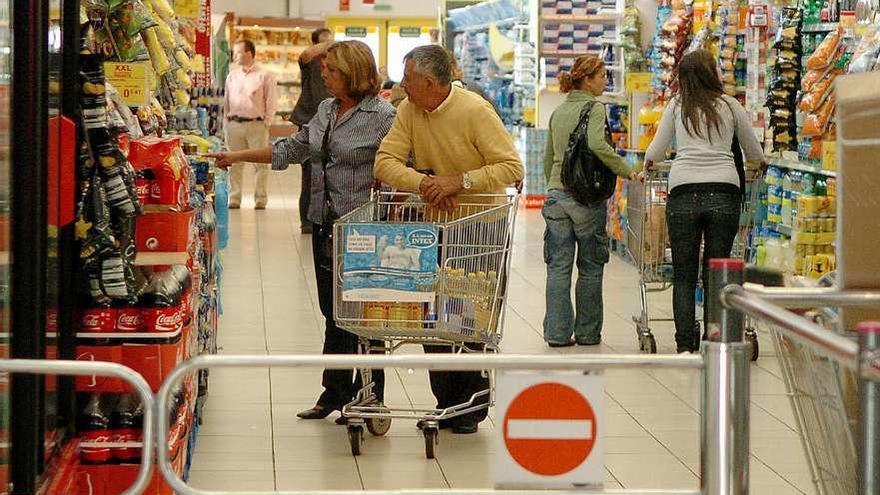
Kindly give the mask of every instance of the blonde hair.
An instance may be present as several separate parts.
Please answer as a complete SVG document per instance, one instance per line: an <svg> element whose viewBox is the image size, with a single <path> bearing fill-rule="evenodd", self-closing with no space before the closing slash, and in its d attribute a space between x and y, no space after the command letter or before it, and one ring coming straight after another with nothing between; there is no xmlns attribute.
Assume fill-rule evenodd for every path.
<svg viewBox="0 0 880 495"><path fill-rule="evenodd" d="M380 78L372 51L365 43L354 40L335 42L327 48L327 60L334 64L345 77L347 82L347 91L350 96L357 98L378 95L381 88Z"/></svg>
<svg viewBox="0 0 880 495"><path fill-rule="evenodd" d="M574 89L578 88L583 80L594 77L605 70L605 65L603 60L597 56L592 54L588 54L577 58L574 64L571 72L562 71L558 75L560 86L560 91L564 93L569 93Z"/></svg>

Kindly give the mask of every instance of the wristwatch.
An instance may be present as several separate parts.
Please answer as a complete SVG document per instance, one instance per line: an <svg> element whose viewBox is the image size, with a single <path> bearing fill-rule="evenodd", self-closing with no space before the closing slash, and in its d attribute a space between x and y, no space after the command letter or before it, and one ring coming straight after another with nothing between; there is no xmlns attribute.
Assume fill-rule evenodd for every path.
<svg viewBox="0 0 880 495"><path fill-rule="evenodd" d="M473 183L471 177L468 172L464 172L462 176L462 183L463 189L468 190L472 189Z"/></svg>

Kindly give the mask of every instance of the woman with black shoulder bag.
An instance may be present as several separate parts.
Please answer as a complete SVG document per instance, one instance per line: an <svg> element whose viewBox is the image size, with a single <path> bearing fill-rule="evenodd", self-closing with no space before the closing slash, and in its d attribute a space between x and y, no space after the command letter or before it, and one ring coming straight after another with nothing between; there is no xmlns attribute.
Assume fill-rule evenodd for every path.
<svg viewBox="0 0 880 495"><path fill-rule="evenodd" d="M311 199L308 219L316 225L312 238L319 303L325 321L324 354L357 354L358 340L356 336L338 327L333 319L333 300L334 290L332 237L334 221L369 201L373 182L373 166L379 145L392 126L396 111L390 104L378 98L380 79L372 53L367 45L358 41L344 41L329 45L322 70L322 76L332 97L321 102L314 117L293 136L279 141L267 148L215 154L217 165L224 168L238 161L272 163L273 170L285 170L290 163L299 163L311 157ZM352 401L361 385L359 375L349 370L324 370L322 382L324 389L315 406L298 414L302 419L323 419ZM384 375L381 370L373 370L374 391L381 403L384 393ZM344 425L345 419L341 418L337 422Z"/></svg>
<svg viewBox="0 0 880 495"><path fill-rule="evenodd" d="M709 258L729 258L738 231L745 181L741 152L750 162L764 162L762 147L754 134L748 114L736 99L725 94L715 58L707 50L697 50L684 56L678 69L679 93L669 103L660 122L656 136L646 152L646 163L663 161L674 139L676 152L669 175L669 195L667 207L667 223L673 258L673 306L678 352L698 352L701 338L695 324L695 292L700 271L701 245L704 271Z"/></svg>
<svg viewBox="0 0 880 495"><path fill-rule="evenodd" d="M544 164L548 185L548 196L542 211L546 224L544 239L544 259L547 266L546 299L546 312L544 320L544 338L550 347L600 344L603 324L602 289L604 266L609 260L608 239L606 231L607 199L613 194L616 176L633 179L636 175L610 144L604 105L595 98L604 93L608 82L604 61L595 55L586 55L576 59L571 73L563 72L559 75L561 91L568 94L567 99L552 113ZM578 271L574 309L571 300L571 282L573 267L576 263Z"/></svg>

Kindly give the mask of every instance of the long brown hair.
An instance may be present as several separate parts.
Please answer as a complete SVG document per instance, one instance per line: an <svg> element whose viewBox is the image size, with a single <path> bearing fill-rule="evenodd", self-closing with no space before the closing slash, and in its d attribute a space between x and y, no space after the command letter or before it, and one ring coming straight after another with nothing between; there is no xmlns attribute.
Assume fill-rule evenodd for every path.
<svg viewBox="0 0 880 495"><path fill-rule="evenodd" d="M603 60L597 56L592 54L588 54L577 58L572 68L572 72L563 71L558 74L558 78L560 85L560 91L563 93L569 93L574 89L578 88L583 80L594 77L599 73L605 71L605 65Z"/></svg>
<svg viewBox="0 0 880 495"><path fill-rule="evenodd" d="M684 55L679 66L679 101L681 109L681 116L685 130L692 136L711 140L713 128L716 134L720 136L721 118L715 101L723 96L723 85L719 75L716 61L710 52L704 49L700 49ZM701 123L705 123L708 135L703 136Z"/></svg>

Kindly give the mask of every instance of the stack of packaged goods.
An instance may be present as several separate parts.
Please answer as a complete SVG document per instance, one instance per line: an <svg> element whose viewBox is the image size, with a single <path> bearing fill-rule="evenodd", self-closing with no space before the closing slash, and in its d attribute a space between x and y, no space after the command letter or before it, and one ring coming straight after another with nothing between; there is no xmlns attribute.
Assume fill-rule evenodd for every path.
<svg viewBox="0 0 880 495"><path fill-rule="evenodd" d="M547 129L539 129L528 127L521 127L517 136L516 144L524 163L526 173L523 188L526 208L541 208L546 198L547 190L546 177L544 167L544 159L549 133Z"/></svg>
<svg viewBox="0 0 880 495"><path fill-rule="evenodd" d="M797 93L800 86L801 60L801 23L802 15L800 10L796 8L785 8L783 12L780 25L773 47L776 51L776 58L773 77L770 87L767 104L770 114L770 126L774 151L795 151L797 147L797 116L796 111Z"/></svg>
<svg viewBox="0 0 880 495"><path fill-rule="evenodd" d="M760 266L771 267L792 274L816 279L834 269L836 265L834 244L836 236L836 179L797 170L789 170L769 166L765 178L768 187L767 210L763 214L766 222L756 235L756 256L753 261Z"/></svg>
<svg viewBox="0 0 880 495"><path fill-rule="evenodd" d="M116 362L128 366L146 378L154 392L176 365L200 352L214 350L217 298L210 288L215 276L216 220L204 189L211 189L205 164L192 164L183 151L183 143L198 140L202 152L218 148L219 142L202 139L214 130L207 109L200 113L190 98L190 47L166 0L132 0L105 2L94 0L85 4L90 22L85 27L80 72L84 129L79 162L80 195L77 207L77 233L84 276L76 353L78 359ZM136 433L143 414L129 387L120 380L82 377L75 381L80 409L81 457L80 493L115 493L135 479L141 447ZM195 373L183 379L177 391L176 406L170 413L172 455L175 469L182 476L189 452L198 386ZM172 492L157 473L146 493L168 495ZM126 89L123 93L106 81L105 66ZM186 136L168 136L169 131L190 133ZM124 76L139 71L143 76Z"/></svg>
<svg viewBox="0 0 880 495"><path fill-rule="evenodd" d="M803 124L798 151L801 161L820 162L823 156L823 143L828 142L835 144L836 127L832 118L836 105L833 82L836 78L845 73L850 57L842 40L843 31L839 28L830 33L815 47L805 39L804 53L809 56L806 62L807 71L801 81L801 94L797 109L803 113L802 118Z"/></svg>
<svg viewBox="0 0 880 495"><path fill-rule="evenodd" d="M741 102L745 104L745 91L747 80L747 60L745 56L745 35L742 29L743 25L739 0L729 0L718 7L716 15L717 22L719 29L719 48L720 64L725 93L738 98Z"/></svg>
<svg viewBox="0 0 880 495"><path fill-rule="evenodd" d="M620 33L621 41L621 45L624 51L624 59L627 72L642 72L647 70L647 61L642 53L641 36L641 23L640 12L635 6L630 4L626 7Z"/></svg>

